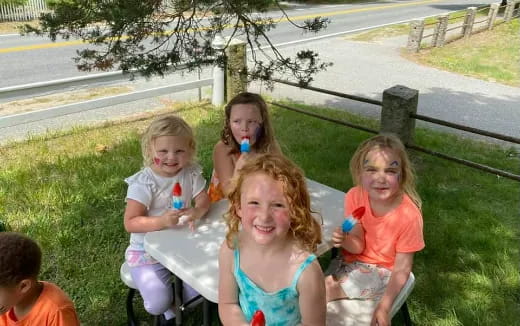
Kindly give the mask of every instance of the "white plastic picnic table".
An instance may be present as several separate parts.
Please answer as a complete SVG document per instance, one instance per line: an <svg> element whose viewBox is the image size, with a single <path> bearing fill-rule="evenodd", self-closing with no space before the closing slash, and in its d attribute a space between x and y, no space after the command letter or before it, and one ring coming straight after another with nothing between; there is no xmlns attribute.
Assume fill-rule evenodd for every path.
<svg viewBox="0 0 520 326"><path fill-rule="evenodd" d="M223 216L228 211L228 200L222 200L211 205L210 210L198 223L193 233L188 227L170 229L147 233L144 240L145 250L180 279L188 284L208 300L214 303L218 303L218 280L219 276L218 263L219 249L226 236L226 226ZM317 220L322 223L323 242L318 246L318 255L322 255L331 248L331 237L334 228L341 225L344 218L343 211L344 192L332 188L314 181L307 179L307 184L311 200L311 209L317 213Z"/></svg>

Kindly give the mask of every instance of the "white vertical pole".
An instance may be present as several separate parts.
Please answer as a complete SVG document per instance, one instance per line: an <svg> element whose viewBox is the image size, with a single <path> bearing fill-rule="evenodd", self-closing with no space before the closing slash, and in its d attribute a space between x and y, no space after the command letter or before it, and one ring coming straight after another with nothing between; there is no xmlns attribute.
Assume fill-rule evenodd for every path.
<svg viewBox="0 0 520 326"><path fill-rule="evenodd" d="M219 65L215 65L213 68L213 76L212 99L212 104L215 106L219 106L223 104L224 104L224 94L225 90L224 77L224 70L223 68L218 66Z"/></svg>
<svg viewBox="0 0 520 326"><path fill-rule="evenodd" d="M225 73L223 67L219 67L217 64L213 68L213 76L212 99L212 105L217 106L224 104L225 94ZM220 34L216 34L211 46L216 50L218 56L224 55L222 50L225 48L226 42L224 38Z"/></svg>

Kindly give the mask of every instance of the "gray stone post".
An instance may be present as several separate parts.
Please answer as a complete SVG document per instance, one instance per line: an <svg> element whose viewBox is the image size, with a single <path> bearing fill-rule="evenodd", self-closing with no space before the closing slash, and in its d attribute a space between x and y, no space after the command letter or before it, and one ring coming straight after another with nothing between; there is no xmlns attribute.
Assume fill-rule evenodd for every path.
<svg viewBox="0 0 520 326"><path fill-rule="evenodd" d="M410 31L407 46L408 51L413 52L417 52L419 51L422 38L424 30L424 20L414 20L410 22Z"/></svg>
<svg viewBox="0 0 520 326"><path fill-rule="evenodd" d="M447 30L448 22L449 15L446 14L444 15L439 16L437 25L438 27L438 32L435 44L433 44L433 46L438 47L442 47L445 43Z"/></svg>
<svg viewBox="0 0 520 326"><path fill-rule="evenodd" d="M476 14L477 7L468 7L466 13L462 29L462 34L465 38L469 38L471 35L474 22Z"/></svg>
<svg viewBox="0 0 520 326"><path fill-rule="evenodd" d="M489 30L493 29L496 18L500 4L498 3L494 3L490 5L490 7L488 15L488 26L487 26Z"/></svg>
<svg viewBox="0 0 520 326"><path fill-rule="evenodd" d="M246 43L237 39L233 39L226 50L227 60L226 79L227 101L229 101L236 95L247 90L247 73L246 50Z"/></svg>
<svg viewBox="0 0 520 326"><path fill-rule="evenodd" d="M511 21L513 15L515 2L511 0L509 0L507 3L504 14L504 20L507 22Z"/></svg>
<svg viewBox="0 0 520 326"><path fill-rule="evenodd" d="M415 124L415 119L410 117L410 114L415 114L417 111L419 91L405 86L397 85L384 91L383 94L380 132L394 133L401 139L404 144L412 144L413 140Z"/></svg>

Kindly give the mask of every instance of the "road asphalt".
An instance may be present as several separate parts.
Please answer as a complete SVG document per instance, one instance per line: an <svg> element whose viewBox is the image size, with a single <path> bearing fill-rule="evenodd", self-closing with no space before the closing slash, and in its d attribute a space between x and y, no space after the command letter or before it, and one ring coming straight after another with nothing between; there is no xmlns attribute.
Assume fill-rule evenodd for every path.
<svg viewBox="0 0 520 326"><path fill-rule="evenodd" d="M401 85L419 90L418 114L489 131L520 138L520 88L482 80L421 65L403 58L400 54L407 41L406 37L399 37L373 42L357 42L342 37L314 42L311 48L321 50L322 60L333 62L334 66L316 76L313 86L382 101L382 91L396 85ZM277 84L271 95L276 98L285 98L311 105L322 105L344 109L367 116L379 118L381 107L327 95L280 84ZM420 121L417 125L432 128L438 128L451 132L455 132L467 137L477 137L473 134ZM254 91L269 92L257 84L253 89ZM297 49L292 47L289 51L293 53ZM482 136L477 138L493 140Z"/></svg>
<svg viewBox="0 0 520 326"><path fill-rule="evenodd" d="M293 53L300 49L314 49L320 52L321 59L334 63L328 70L317 75L312 86L364 97L381 100L383 90L396 85L400 85L419 90L419 102L418 113L424 115L485 130L520 138L520 88L508 86L493 82L481 80L417 64L404 58L399 53L406 43L406 36L371 42L351 41L344 37L333 37L304 44L282 47L281 52L288 54ZM21 140L29 135L36 135L45 131L71 127L75 125L94 124L113 119L120 119L132 114L164 108L164 103L171 101L198 100L197 89L169 96L101 109L36 122L0 130L0 144L13 140ZM276 83L274 91L269 91L259 83L254 83L249 86L250 91L259 92L278 98L288 99L310 105L320 105L343 109L366 116L378 118L380 113L380 107L372 105L327 95ZM163 79L154 79L150 81L138 80L131 83L137 90L170 82L179 82L179 78L173 76ZM439 128L460 134L465 137L474 137L493 141L488 138L446 128L419 121L417 125L432 128ZM202 95L207 98L210 96L210 89L205 89ZM193 80L196 76L187 74L182 79ZM212 74L207 70L202 74L205 79ZM505 145L512 144L498 142Z"/></svg>

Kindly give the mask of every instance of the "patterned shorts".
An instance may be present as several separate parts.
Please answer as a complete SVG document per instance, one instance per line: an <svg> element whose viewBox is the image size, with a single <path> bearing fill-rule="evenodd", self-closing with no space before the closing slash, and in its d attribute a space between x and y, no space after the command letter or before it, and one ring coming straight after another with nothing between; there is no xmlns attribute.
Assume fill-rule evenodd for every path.
<svg viewBox="0 0 520 326"><path fill-rule="evenodd" d="M332 271L332 276L339 281L341 286L347 297L351 299L374 300L379 300L383 294L385 290L391 275L391 270L372 264L357 262L346 263L343 259L338 259L337 266Z"/></svg>

